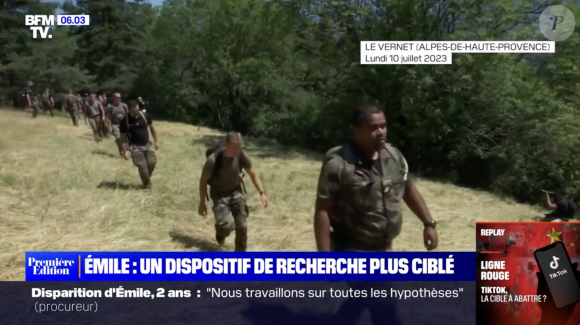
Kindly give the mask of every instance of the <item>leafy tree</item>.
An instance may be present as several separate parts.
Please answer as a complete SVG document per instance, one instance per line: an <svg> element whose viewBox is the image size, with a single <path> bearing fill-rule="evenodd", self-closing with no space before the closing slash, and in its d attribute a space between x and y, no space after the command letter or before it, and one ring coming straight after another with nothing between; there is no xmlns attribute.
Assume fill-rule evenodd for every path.
<svg viewBox="0 0 580 325"><path fill-rule="evenodd" d="M353 106L362 100L374 101L384 108L388 123L389 141L401 148L412 168L418 174L494 191L529 201L537 200L539 188L565 188L580 200L579 165L573 158L580 152L580 126L578 120L580 76L576 56L580 47L580 39L577 31L566 41L556 42L556 54L455 54L451 65L360 65L360 42L368 40L410 41L497 40L545 40L535 24L541 12L555 1L529 0L350 0L342 1L320 0L261 1L253 0L167 0L158 8L144 1L106 1L80 0L64 4L65 13L91 15L91 25L55 30L53 40L32 40L22 15L28 12L50 12L54 6L36 1L0 1L0 90L6 91L27 79L34 79L53 88L84 87L111 92L120 91L127 97L145 96L157 117L210 126L325 151L350 139L348 119ZM566 2L576 17L580 17L580 6L575 2Z"/></svg>

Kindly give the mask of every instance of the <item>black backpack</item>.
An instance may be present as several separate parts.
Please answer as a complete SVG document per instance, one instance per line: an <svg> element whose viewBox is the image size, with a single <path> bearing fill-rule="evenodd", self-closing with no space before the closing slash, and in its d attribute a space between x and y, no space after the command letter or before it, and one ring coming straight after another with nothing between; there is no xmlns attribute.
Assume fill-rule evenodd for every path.
<svg viewBox="0 0 580 325"><path fill-rule="evenodd" d="M211 155L215 153L215 161L213 170L210 179L218 175L220 168L221 170L221 165L223 161L223 152L225 147L221 145L216 145L207 149L205 154L207 159ZM246 189L243 180L244 175L244 171L240 164L238 163L239 172L239 176L242 192L246 194ZM209 202L209 198L206 194L206 198Z"/></svg>

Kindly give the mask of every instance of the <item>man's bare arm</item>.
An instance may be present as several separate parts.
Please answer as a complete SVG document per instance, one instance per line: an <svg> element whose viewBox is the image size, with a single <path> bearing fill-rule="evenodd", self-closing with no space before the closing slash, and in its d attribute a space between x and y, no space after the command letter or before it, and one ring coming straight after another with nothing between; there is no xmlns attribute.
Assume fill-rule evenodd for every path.
<svg viewBox="0 0 580 325"><path fill-rule="evenodd" d="M245 170L251 179L252 182L256 189L260 194L264 193L264 190L260 179L257 172L254 168L251 167L246 169Z"/></svg>
<svg viewBox="0 0 580 325"><path fill-rule="evenodd" d="M106 118L106 113L104 108L103 105L99 105L100 110L100 114L103 120L107 119Z"/></svg>
<svg viewBox="0 0 580 325"><path fill-rule="evenodd" d="M215 165L215 155L211 154L208 158L205 163L202 170L199 183L199 194L200 202L199 200L200 205L204 205L207 197L207 188L209 184Z"/></svg>
<svg viewBox="0 0 580 325"><path fill-rule="evenodd" d="M129 150L128 146L127 135L125 133L121 133L120 136L120 142L122 143L123 149L125 152Z"/></svg>
<svg viewBox="0 0 580 325"><path fill-rule="evenodd" d="M555 210L557 207L557 205L553 202L550 194L548 193L546 193L545 203L547 208L551 210Z"/></svg>
<svg viewBox="0 0 580 325"><path fill-rule="evenodd" d="M432 223L433 219L422 196L414 184L409 180L406 184L406 189L404 194L403 199L407 205L416 216L421 220L424 225L428 225Z"/></svg>
<svg viewBox="0 0 580 325"><path fill-rule="evenodd" d="M211 177L211 173L208 172L206 167L204 166L200 177L199 188L199 200L200 204L205 204L205 201L207 197L207 187L209 183L209 181Z"/></svg>
<svg viewBox="0 0 580 325"><path fill-rule="evenodd" d="M157 144L158 142L158 136L156 130L156 129L153 124L150 124L149 126L151 134L154 140L154 143Z"/></svg>

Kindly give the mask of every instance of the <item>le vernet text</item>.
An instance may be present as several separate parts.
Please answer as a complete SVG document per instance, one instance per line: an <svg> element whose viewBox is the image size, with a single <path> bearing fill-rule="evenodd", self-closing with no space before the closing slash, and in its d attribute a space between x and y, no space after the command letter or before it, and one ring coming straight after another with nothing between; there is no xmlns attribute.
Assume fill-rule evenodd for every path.
<svg viewBox="0 0 580 325"><path fill-rule="evenodd" d="M410 273L417 274L454 274L454 260L452 254L445 258L415 258L410 260L406 258L141 258L137 261L127 258L93 258L89 257L84 259L84 274L135 274L138 268L140 274L196 274L200 273L207 274L406 274Z"/></svg>

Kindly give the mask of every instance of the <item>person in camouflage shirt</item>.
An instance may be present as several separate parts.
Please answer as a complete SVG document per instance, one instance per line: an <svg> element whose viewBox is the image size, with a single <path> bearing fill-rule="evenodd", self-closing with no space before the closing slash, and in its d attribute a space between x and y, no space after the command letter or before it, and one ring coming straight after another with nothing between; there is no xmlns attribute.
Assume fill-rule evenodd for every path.
<svg viewBox="0 0 580 325"><path fill-rule="evenodd" d="M121 102L121 97L120 93L114 93L112 102L107 106L107 115L109 116L111 123L111 134L113 135L121 157L123 153L123 144L121 141L120 124L129 112L128 107L125 103Z"/></svg>
<svg viewBox="0 0 580 325"><path fill-rule="evenodd" d="M69 89L69 91L65 98L65 107L70 116L74 126L78 126L79 125L78 121L79 113L82 111L84 104L81 98L77 96L73 93L72 89Z"/></svg>
<svg viewBox="0 0 580 325"><path fill-rule="evenodd" d="M24 102L25 108L32 108L33 112L32 113L32 117L36 118L38 114L39 108L39 102L35 95L34 95L32 90L33 82L29 81L26 86L23 90Z"/></svg>
<svg viewBox="0 0 580 325"><path fill-rule="evenodd" d="M104 136L102 131L101 124L105 113L101 103L97 99L96 94L92 93L90 96L85 108L85 124L88 120L88 123L92 129L94 138L96 142L101 142Z"/></svg>
<svg viewBox="0 0 580 325"><path fill-rule="evenodd" d="M403 200L424 224L424 241L426 249L431 250L437 248L437 235L435 224L421 195L411 181L407 179L408 169L407 162L399 150L385 142L386 134L386 121L383 112L376 107L367 105L355 110L352 123L354 134L353 141L346 145L329 150L324 161L319 180L315 219L315 233L318 250L323 251L337 250L342 251L383 251L390 250L394 238L399 234L402 224L400 201Z"/></svg>
<svg viewBox="0 0 580 325"><path fill-rule="evenodd" d="M49 113L52 118L54 115L53 108L54 110L55 104L54 99L48 88L46 89L45 89L41 96L41 101L42 109L45 113Z"/></svg>
<svg viewBox="0 0 580 325"><path fill-rule="evenodd" d="M97 96L97 101L100 102L103 108L105 113L103 117L100 125L101 133L102 133L104 138L109 138L111 131L111 123L110 116L107 103L106 102L103 94L101 94Z"/></svg>
<svg viewBox="0 0 580 325"><path fill-rule="evenodd" d="M417 188L408 179L408 165L400 151L386 142L386 120L383 112L374 105L362 105L354 111L351 122L353 129L353 139L351 143L329 150L323 163L319 179L315 210L314 231L318 251L391 251L393 239L401 232L402 220L400 201L404 200L409 207L419 218L424 225L423 236L425 247L429 250L436 249L438 241L435 222ZM396 311L395 301L372 298L347 299L335 315L336 324L355 324L357 319L368 307L373 324L386 324L399 325L401 321ZM371 288L389 290L392 284L384 282L349 282L348 287L357 290L367 290Z"/></svg>

